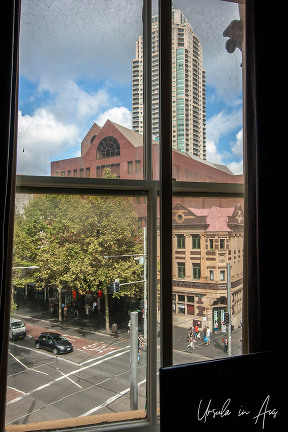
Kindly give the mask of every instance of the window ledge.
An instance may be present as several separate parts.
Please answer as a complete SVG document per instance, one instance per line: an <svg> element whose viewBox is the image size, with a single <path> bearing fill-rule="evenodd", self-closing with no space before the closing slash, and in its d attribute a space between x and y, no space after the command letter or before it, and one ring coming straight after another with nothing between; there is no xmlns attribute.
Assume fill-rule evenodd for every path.
<svg viewBox="0 0 288 432"><path fill-rule="evenodd" d="M133 411L129 411L118 413L114 413L95 415L85 417L81 417L58 420L51 420L42 422L32 423L20 425L10 425L6 426L5 431L8 432L32 432L73 428L78 428L86 426L97 426L105 424L109 424L117 422L129 421L134 420L144 420L146 417L146 410L135 410Z"/></svg>

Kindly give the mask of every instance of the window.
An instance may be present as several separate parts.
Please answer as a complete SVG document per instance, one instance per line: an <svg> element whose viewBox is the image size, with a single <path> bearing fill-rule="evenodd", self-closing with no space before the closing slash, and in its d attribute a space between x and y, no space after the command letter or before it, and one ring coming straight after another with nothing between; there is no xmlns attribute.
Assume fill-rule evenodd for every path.
<svg viewBox="0 0 288 432"><path fill-rule="evenodd" d="M180 278L184 278L185 276L185 263L179 262L181 263L177 263L177 277Z"/></svg>
<svg viewBox="0 0 288 432"><path fill-rule="evenodd" d="M188 96L184 98L186 89L183 83L186 67L184 62L184 50L178 50L183 59L178 69L183 78L181 83L179 79L177 80L175 75L175 85L177 86L177 92L175 92L175 98L180 95L184 95L175 102L168 100L167 104L162 100L162 106L164 106L161 122L164 124L162 142L169 144L169 124L165 121L166 107L174 106L175 108L180 106L183 107L183 110L178 111L177 118L179 128L175 138L176 150L172 157L175 158L175 166L177 165L177 181L172 183L172 192L174 196L175 202L181 199L183 201L185 208L175 218L186 233L177 235L177 249L183 249L179 255L182 262L173 263L175 266L175 276L182 281L173 281L169 267L171 256L169 242L171 243L171 230L166 220L171 216L172 206L169 208L171 202L165 200L165 187L163 193L162 184L166 184L162 177L160 178L160 187L154 180L158 180L158 165L155 163L156 167L153 167L153 176L151 167L152 167L152 159L151 159L152 149L149 148L151 135L151 129L148 128L148 136L146 132L144 150L148 152L144 163L145 174L142 183L131 180L131 183L128 184L127 179L120 179L120 163L117 158L117 163L111 163L110 159L107 163L101 159L114 158L114 157L124 157L125 156L122 143L118 135L114 134L113 127L116 127L110 119L106 126L107 129L110 128L109 134L100 140L100 132L103 136L103 129L102 132L97 131L97 133L92 133L87 138L89 144L94 153L94 158L96 159L96 165L91 166L91 174L89 166L81 165L78 162L76 166L84 166L84 168L79 169L79 177L84 177L84 169L87 177L81 181L69 179L73 170L73 177L77 177L78 175L77 169L71 169L67 170L67 179L56 178L51 181L49 176L47 179L35 179L35 182L32 187L28 180L21 176L17 176L17 188L23 196L24 192L27 192L28 189L30 195L33 195L33 187L38 187L37 193L48 197L47 201L52 200L52 195L59 194L59 197L56 199L56 203L62 203L54 208L58 210L48 215L50 219L47 219L45 228L50 227L52 231L52 225L55 218L61 210L63 219L66 215L65 212L62 212L63 208L67 210L66 213L70 215L72 210L72 201L65 207L63 203L62 196L70 200L70 195L67 195L67 192L70 193L73 188L72 195L79 198L84 196L86 198L81 201L80 211L74 213L73 219L76 221L80 219L82 222L81 226L91 230L97 234L95 238L93 237L93 244L86 244L84 239L79 236L82 233L78 230L76 238L80 240L77 249L74 243L74 227L70 226L70 234L60 230L60 228L57 234L61 234L59 242L62 243L67 240L67 250L66 253L74 257L71 263L77 262L78 265L74 267L73 265L66 269L73 276L76 285L78 288L70 292L68 289L63 289L58 297L58 301L61 295L65 305L72 303L72 306L68 313L72 313L73 310L73 319L77 318L77 307L73 306L74 295L78 295L81 292L81 299L85 305L81 311L84 315L84 319L88 320L91 319L91 310L97 314L99 312L101 314L104 310L104 291L107 288L106 285L101 287L101 282L103 283L104 274L111 273L113 287L118 276L117 274L112 273L114 254L111 252L110 261L106 265L106 257L100 256L99 259L94 262L94 267L92 266L84 278L81 279L81 287L79 280L82 273L85 272L85 267L90 256L98 256L99 250L102 250L105 247L105 239L103 239L101 244L98 241L104 227L102 225L99 228L98 221L94 221L91 225L85 222L81 218L88 214L84 212L86 211L91 197L101 197L107 200L112 197L116 202L119 197L124 199L118 202L127 201L139 202L141 198L141 206L143 206L143 203L147 203L147 206L144 204L143 211L140 215L137 223L137 227L144 231L143 228L147 228L147 247L149 252L146 255L142 249L138 255L141 255L143 260L143 264L138 260L131 259L131 267L133 263L133 278L139 271L139 280L143 282L139 283L142 286L136 286L136 280L135 281L135 293L134 297L138 297L139 303L135 304L132 301L130 306L135 309L144 310L144 318L142 324L143 324L143 333L147 332L147 325L151 331L149 333L151 340L148 343L149 354L147 357L150 362L147 366L147 369L143 367L141 370L143 372L143 376L140 382L138 395L141 400L139 402L141 408L147 404L148 419L155 425L157 421L156 413L157 403L156 403L157 388L153 383L156 382L156 374L157 374L157 339L152 330L157 328L157 307L159 306L159 302L157 303L157 279L158 275L158 268L157 268L157 194L160 194L163 205L161 208L161 216L164 216L164 219L161 222L161 251L160 252L162 263L161 265L161 290L167 281L167 286L171 285L171 280L173 285L175 283L175 287L181 293L174 297L168 293L167 300L163 299L163 311L161 310L161 318L164 317L163 328L166 328L165 324L165 316L171 312L171 304L173 312L175 312L175 315L180 315L180 319L183 320L183 315L193 315L193 320L201 320L202 325L204 323L206 302L205 294L199 291L202 289L202 285L199 283L208 284L207 270L202 268L202 274L206 276L201 278L200 259L203 257L207 262L213 259L212 254L209 255L201 255L207 253L207 251L200 247L202 241L199 241L209 234L206 233L216 228L213 225L217 220L220 220L211 213L215 212L217 207L217 203L215 204L215 196L221 195L221 199L227 199L226 203L228 207L228 201L234 199L234 196L238 199L243 196L243 188L241 182L233 184L229 180L227 176L226 181L220 182L209 178L209 174L205 180L208 184L201 197L202 190L198 188L197 182L201 178L201 183L203 182L199 172L198 178L195 172L198 172L195 170L186 169L183 162L185 160L185 164L189 158L191 163L196 160L188 155L196 154L205 160L206 149L205 149L205 136L206 136L205 125L206 123L205 115L205 95L201 96L201 109L199 108L199 103L196 108L196 102L194 104L191 102L192 105L186 107L186 100L188 100ZM192 139L193 129L189 131L188 124L186 124L186 116L184 117L184 113L191 111L195 107L195 112L197 111L201 118L201 125L202 138L201 139L202 147L198 146L196 137ZM71 375L61 378L61 383L66 381L72 388L75 387L75 392L78 391L80 392L81 380L83 378L83 382L88 376L90 380L90 376L88 372L86 377L86 371L89 372L88 366L92 365L93 362L86 356L81 362L85 362L79 370L79 382L76 382L76 374L73 373ZM77 86L81 86L81 80L73 82L73 88L80 91L71 92L69 80L67 87L63 87L59 91L56 88L55 93L58 94L59 100L62 100L63 92L65 89L69 90L69 98L72 95L82 94L86 91L85 85L83 88L79 88ZM37 238L39 249L44 251L48 246L51 248L51 239L47 240L47 235L43 227L43 230L39 230L39 238ZM114 353L112 346L109 353L101 351L107 347L107 343L97 347L99 356L101 352L101 361L109 365L110 357L113 357ZM169 356L173 355L173 347L169 341L170 332L166 346L161 342L161 350L164 353L163 357L167 363L167 358L169 363ZM90 406L88 409L80 414L89 416L89 414L97 413L102 410L97 408L105 402L111 400L111 396L107 397L99 406ZM145 255L147 262L147 280L149 280L149 283L147 283L147 298L145 298L145 291L142 277L144 273L144 258ZM45 291L46 288L43 286L43 296L49 302L49 299L54 299L55 291L53 290L55 286L48 287L50 291ZM135 19L138 22L137 37L141 33L142 12L141 9ZM86 255L84 253L82 256L84 258L82 260L76 261L76 257L79 257L79 247L87 247L89 250ZM135 173L140 173L142 169L142 162L140 160L135 160ZM27 296L34 299L35 297L34 286L29 287L27 286ZM121 405L121 396L119 392L115 395L115 407L117 403L118 407ZM145 110L148 104L148 114L152 112L151 104L149 109L149 94L146 94L145 105ZM57 310L56 313L61 314L61 305L59 309L59 302L58 305L55 305L55 301L50 310ZM89 147L88 150L83 146L83 154L81 156L85 160L89 156ZM87 94L87 100L92 101L92 95L95 97L95 89L92 88L89 94ZM65 362L65 357L59 357L57 361L60 364L67 364L66 366L69 368L69 362ZM165 168L165 161L163 162L163 171L160 176L166 175L166 172L169 173L169 169L166 171L169 166L167 163ZM216 169L216 164L213 168L209 163L205 164L205 172ZM142 237L136 236L142 248L146 243ZM126 169L132 173L133 171L132 161L129 161ZM50 18L56 26L55 16L59 16L53 8L53 15ZM101 265L102 266L102 272L96 278L95 271ZM185 244L185 236L190 236L192 240L189 245ZM66 134L76 133L73 127L67 128ZM122 290L126 283L129 283L128 279L123 281L120 277L120 288L122 284ZM128 386L123 389L121 387L121 393L127 395L129 393ZM112 302L113 306L111 310L111 314L116 313L118 307ZM126 273L127 268L121 267L121 264L118 263L114 266L123 269L123 274ZM94 348L95 340L88 344L90 351ZM202 56L202 53L199 47L199 53L195 54L195 60ZM49 85L47 84L47 89L45 86L45 80L41 81L45 91L49 91ZM165 155L165 151L157 146L157 151L162 151L161 159ZM107 241L112 236L113 230L107 233ZM93 16L86 9L81 16L87 15ZM143 43L143 38L138 41L138 52L140 53L140 42ZM103 76L105 76L108 69L110 72L113 69L108 67L105 72L103 67ZM114 207L113 212L117 216L119 209L117 207ZM185 262L183 262L185 258L187 264L193 260L192 266L189 264L185 269ZM91 379L93 380L92 386L96 385L96 379L94 375ZM181 153L187 142L187 148L184 149L187 151L187 154ZM143 395L146 394L146 389L144 389L147 381L147 401ZM33 420L33 414L37 418L35 413L29 413L30 417L29 420ZM181 2L178 5L176 1L175 8L182 8ZM131 242L135 239L135 232L130 237ZM61 284L65 278L65 272L61 276ZM139 159L141 156L140 151L134 157ZM95 293L97 298L96 299L96 306L93 306ZM94 284L97 283L99 285L97 291L94 288ZM21 415L26 421L28 413ZM50 271L49 266L45 267L45 273ZM42 270L37 273L41 283L41 272ZM63 151L63 161L68 155ZM30 16L31 10L23 9ZM201 88L204 87L204 80L197 84L201 84ZM56 258L56 252L59 245L55 245L55 252L54 254ZM223 184L229 184L229 190L223 186ZM114 228L117 230L119 225L116 221ZM214 280L214 272L213 272L213 279L211 277L211 271L210 271L210 281ZM128 22L132 23L133 17L128 18ZM98 64L97 68L92 69L96 71L102 66ZM116 242L112 246L111 249L115 248L118 243ZM93 402L93 398L85 398L90 402ZM142 103L139 103L138 110L144 109L141 108ZM154 24L158 23L158 19L153 19ZM92 36L93 46L96 46L95 41ZM154 136L156 141L160 139L157 135ZM185 255L185 245L187 249L188 255ZM34 281L36 279L30 275L29 278ZM164 76L161 77L162 83L165 81ZM15 418L9 418L9 421L15 421ZM227 218L231 218L233 216L230 213ZM147 25L147 20L144 20L144 25ZM139 58L138 67L142 61ZM161 69L163 74L164 69L163 64ZM98 206L99 213L101 209L101 205ZM107 22L106 25L109 27L111 20L109 19L109 26ZM129 136L133 135L132 131L129 132ZM84 67L91 72L91 68ZM162 90L162 99L165 95ZM124 135L124 126L121 127ZM119 223L122 221L122 217L119 218ZM123 354L126 348L123 345ZM37 27L37 32L40 31L39 26ZM75 27L77 29L81 28L79 25ZM72 139L76 139L76 136L70 137ZM131 243L126 248L129 250ZM104 56L100 57L104 62ZM116 109L110 112L116 113ZM119 358L121 358L120 352L118 352ZM142 362L145 355L142 354ZM63 309L63 320L65 316ZM64 234L67 235L67 238L64 238ZM181 122L179 123L179 118L181 117ZM177 160L182 158L182 162ZM146 280L146 275L144 275L144 280ZM58 283L56 279L54 285ZM213 239L212 239L212 248L213 249ZM38 10L38 12L43 12L42 10ZM142 79L139 79L138 85ZM89 103L86 108L89 109ZM80 105L77 105L80 111ZM133 119L136 111L133 113ZM58 172L61 172L61 166ZM197 197L193 202L195 195ZM197 228L195 228L195 224L197 223ZM145 305L147 301L147 310ZM80 403L77 406L80 409ZM100 26L103 24L99 21ZM25 0L23 0L23 4L25 4ZM201 77L203 77L203 73L201 73ZM95 112L93 112L93 116L95 116ZM172 181L171 176L169 182ZM39 219L40 223L43 219ZM213 266L213 262L209 264ZM38 294L38 286L36 289ZM77 345L77 341L75 342L75 346ZM39 351L37 355L41 355ZM126 21L123 19L123 24ZM73 48L73 45L68 45ZM112 89L115 83L111 86ZM169 91L166 93L169 96ZM225 279L225 271L224 271L224 278ZM117 300L117 295L114 300ZM143 415L145 418L146 412ZM147 61L147 54L146 54L146 61ZM21 65L20 65L20 72L21 72ZM221 248L221 241L220 241L220 248ZM147 310L149 312L147 317ZM22 420L19 419L20 424ZM139 149L136 148L135 152ZM13 404L8 405L11 407ZM38 15L35 13L35 17ZM66 28L72 28L68 26ZM82 63L85 64L85 60ZM41 86L38 87L38 91ZM64 115L64 111L62 113ZM127 159L125 161L127 163ZM121 153L120 153L121 146Z"/></svg>
<svg viewBox="0 0 288 432"><path fill-rule="evenodd" d="M198 263L194 263L193 265L192 263L193 271L193 279L200 279L200 264Z"/></svg>
<svg viewBox="0 0 288 432"><path fill-rule="evenodd" d="M209 248L210 250L214 249L214 239L209 239Z"/></svg>
<svg viewBox="0 0 288 432"><path fill-rule="evenodd" d="M185 249L185 236L182 234L180 234L176 236L177 238L177 249Z"/></svg>
<svg viewBox="0 0 288 432"><path fill-rule="evenodd" d="M196 234L193 234L192 237L192 249L200 249L200 235Z"/></svg>
<svg viewBox="0 0 288 432"><path fill-rule="evenodd" d="M225 249L225 239L221 239L219 240L220 242L220 248L221 250Z"/></svg>
<svg viewBox="0 0 288 432"><path fill-rule="evenodd" d="M225 270L220 270L220 281L225 281Z"/></svg>
<svg viewBox="0 0 288 432"><path fill-rule="evenodd" d="M127 163L128 167L128 174L133 174L133 162L132 161L128 161Z"/></svg>
<svg viewBox="0 0 288 432"><path fill-rule="evenodd" d="M137 174L141 173L141 162L140 160L136 160L135 163L135 173Z"/></svg>
<svg viewBox="0 0 288 432"><path fill-rule="evenodd" d="M120 156L120 145L118 141L115 137L111 136L106 136L108 137L103 138L98 145L96 155L96 159L100 159L113 157Z"/></svg>
<svg viewBox="0 0 288 432"><path fill-rule="evenodd" d="M210 281L214 281L214 270L209 270L209 277Z"/></svg>

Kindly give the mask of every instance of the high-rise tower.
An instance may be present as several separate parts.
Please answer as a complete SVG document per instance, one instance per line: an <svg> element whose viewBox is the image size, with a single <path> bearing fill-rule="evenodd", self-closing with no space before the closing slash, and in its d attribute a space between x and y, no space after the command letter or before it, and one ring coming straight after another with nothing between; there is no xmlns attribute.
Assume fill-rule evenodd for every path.
<svg viewBox="0 0 288 432"><path fill-rule="evenodd" d="M205 71L203 70L202 47L190 24L180 10L173 9L172 14L172 143L173 147L206 160L206 100ZM132 112L133 130L143 134L143 35L140 35L136 44L136 56L132 64ZM158 16L153 16L152 21L152 133L156 139L159 135L159 50L158 27Z"/></svg>

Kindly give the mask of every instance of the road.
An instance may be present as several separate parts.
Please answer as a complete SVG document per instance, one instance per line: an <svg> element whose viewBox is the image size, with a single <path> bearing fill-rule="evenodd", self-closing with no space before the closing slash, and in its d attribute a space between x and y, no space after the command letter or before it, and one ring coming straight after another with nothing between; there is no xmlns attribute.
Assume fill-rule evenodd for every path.
<svg viewBox="0 0 288 432"><path fill-rule="evenodd" d="M127 334L117 338L102 333L83 330L76 328L68 328L64 330L55 323L30 319L26 321L27 339L10 342L9 353L6 424L23 424L33 422L115 412L130 411L130 340ZM204 346L202 342L197 342L195 350L186 349L186 330L176 328L174 352L174 364L207 360L224 356L221 342L217 343L220 336L211 341L211 346ZM45 330L59 331L73 343L74 352L63 355L54 355L53 353L35 348L35 337ZM146 353L142 352L138 368L138 409L145 409L146 381Z"/></svg>

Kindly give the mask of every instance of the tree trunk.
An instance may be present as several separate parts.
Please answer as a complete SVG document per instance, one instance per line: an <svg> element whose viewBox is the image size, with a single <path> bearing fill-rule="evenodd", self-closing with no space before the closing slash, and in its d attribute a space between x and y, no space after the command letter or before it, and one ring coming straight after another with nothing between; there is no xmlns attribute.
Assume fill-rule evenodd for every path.
<svg viewBox="0 0 288 432"><path fill-rule="evenodd" d="M106 327L106 331L108 334L110 330L109 321L109 309L108 296L107 289L104 290L105 302L105 313Z"/></svg>
<svg viewBox="0 0 288 432"><path fill-rule="evenodd" d="M62 311L61 307L62 301L61 288L59 288L58 291L58 296L59 312L58 310L59 314L59 322L62 322Z"/></svg>

